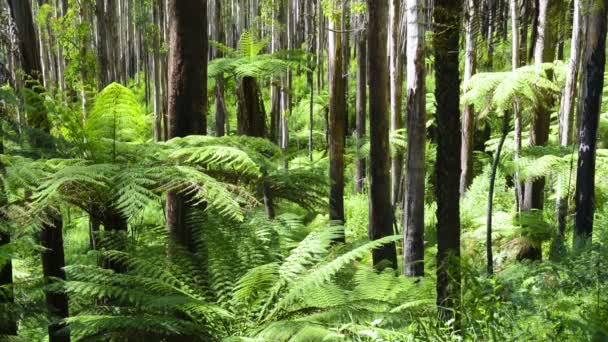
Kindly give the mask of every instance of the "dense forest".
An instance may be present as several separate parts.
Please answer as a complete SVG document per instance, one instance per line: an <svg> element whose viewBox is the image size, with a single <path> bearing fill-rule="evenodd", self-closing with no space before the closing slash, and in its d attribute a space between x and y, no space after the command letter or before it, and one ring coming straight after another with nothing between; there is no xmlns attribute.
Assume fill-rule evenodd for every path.
<svg viewBox="0 0 608 342"><path fill-rule="evenodd" d="M608 0L0 0L0 341L608 341L608 114L601 113L608 100L605 70Z"/></svg>

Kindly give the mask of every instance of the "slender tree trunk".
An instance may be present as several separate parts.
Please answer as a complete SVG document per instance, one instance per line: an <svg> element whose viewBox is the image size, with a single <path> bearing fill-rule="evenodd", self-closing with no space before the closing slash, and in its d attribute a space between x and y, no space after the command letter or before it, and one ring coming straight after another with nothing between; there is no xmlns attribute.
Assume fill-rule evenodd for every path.
<svg viewBox="0 0 608 342"><path fill-rule="evenodd" d="M579 154L577 171L576 198L576 213L574 231L574 243L576 247L588 243L591 239L593 228L595 205L595 165L599 119L604 81L606 54L607 14L608 0L593 0L590 4L589 11L590 11L585 45L588 51L582 71L586 76L587 87L583 99L584 103L581 121Z"/></svg>
<svg viewBox="0 0 608 342"><path fill-rule="evenodd" d="M388 39L390 78L390 102L391 124L391 132L393 133L404 128L402 108L402 94L403 72L401 46L401 5L402 0L389 0L389 30ZM391 202L394 208L403 200L403 194L402 179L404 163L403 156L398 153L393 156L391 164Z"/></svg>
<svg viewBox="0 0 608 342"><path fill-rule="evenodd" d="M457 314L460 301L460 217L459 194L460 162L461 138L461 126L459 116L459 96L460 90L459 67L459 57L457 53L459 46L460 14L462 7L462 0L435 0L434 18L435 34L433 42L434 46L437 112L436 116L438 136L436 171L437 227L438 250L437 255L437 303L440 308L440 318L445 319L456 318L456 327L459 326Z"/></svg>
<svg viewBox="0 0 608 342"><path fill-rule="evenodd" d="M200 0L183 1L179 0L169 0L168 4L169 16L169 70L168 93L168 139L196 134L202 135L206 134L207 82L207 40L201 37L207 37L206 1ZM176 193L167 193L167 221L169 233L176 242L193 250L192 229L187 225L188 205L184 196Z"/></svg>
<svg viewBox="0 0 608 342"><path fill-rule="evenodd" d="M163 134L162 123L163 113L161 85L161 74L160 65L161 61L160 54L160 35L158 31L154 37L153 57L154 87L154 137L155 141L160 141L164 140ZM160 28L160 8L162 4L160 1L156 1L153 6L153 19L156 26Z"/></svg>
<svg viewBox="0 0 608 342"><path fill-rule="evenodd" d="M425 29L423 20L424 16L424 0L406 0L407 36L406 66L407 76L407 133L408 139L406 185L406 197L404 203L404 258L405 276L424 276L424 209L425 187L426 121L425 61Z"/></svg>
<svg viewBox="0 0 608 342"><path fill-rule="evenodd" d="M579 64L579 57L581 49L581 29L580 0L574 0L573 24L571 42L571 50L569 64L569 71L567 76L566 85L563 94L559 117L560 123L559 140L560 146L567 146L572 144L572 137L574 110L574 102L576 94ZM558 231L560 239L564 238L566 226L566 218L568 210L568 198L564 196L564 185L565 180L559 175L557 182L558 186L556 195L557 199L557 211ZM566 193L570 192L566 189Z"/></svg>
<svg viewBox="0 0 608 342"><path fill-rule="evenodd" d="M99 88L103 88L111 82L108 57L107 58L108 42L108 37L106 36L105 21L104 19L105 15L105 0L96 0L97 35L97 39L98 79L101 83ZM146 73L146 79L150 76Z"/></svg>
<svg viewBox="0 0 608 342"><path fill-rule="evenodd" d="M486 241L487 272L490 276L493 274L493 254L492 249L493 245L492 240L492 230L493 208L493 201L496 177L502 151L505 141L509 132L509 128L510 116L508 112L504 112L503 115L502 135L493 160L490 178L488 197L487 222Z"/></svg>
<svg viewBox="0 0 608 342"><path fill-rule="evenodd" d="M473 151L475 127L475 116L473 106L468 105L464 107L462 114L462 125L463 129L462 134L461 163L460 190L460 196L462 197L472 182L473 178ZM473 0L466 0L465 25L465 59L464 76L463 83L468 83L475 72L476 64L476 51L475 33L476 29L475 20L475 5Z"/></svg>
<svg viewBox="0 0 608 342"><path fill-rule="evenodd" d="M520 44L519 39L521 36L518 31L520 27L520 24L518 18L518 0L510 0L512 35L512 71L515 72L519 66L521 58L520 55ZM522 144L521 145L522 129L522 125L521 114L517 102L515 102L513 107L515 136L514 139L514 160L516 164L520 157ZM516 197L516 206L518 210L523 202L523 185L520 180L519 169L515 170L514 178Z"/></svg>
<svg viewBox="0 0 608 342"><path fill-rule="evenodd" d="M367 113L366 109L367 103L367 42L366 21L365 14L358 14L358 24L361 28L361 31L357 33L356 37L357 45L357 81L356 104L356 138L357 156L355 168L355 192L359 193L363 191L366 175L366 158L361 155L361 149L366 131L366 119ZM359 0L362 2L366 0Z"/></svg>
<svg viewBox="0 0 608 342"><path fill-rule="evenodd" d="M305 2L306 14L305 26L307 42L307 50L308 56L307 65L309 69L307 75L307 79L309 90L310 99L309 110L309 153L309 160L313 162L313 141L314 119L314 62L313 58L315 50L315 34L314 19L315 17L314 2L311 0Z"/></svg>
<svg viewBox="0 0 608 342"><path fill-rule="evenodd" d="M387 40L388 0L368 0L369 21L368 34L369 53L370 111L370 187L369 228L368 233L370 241L393 235L393 214L390 195L391 183L389 172L390 159L389 154L389 109L388 105L389 97L389 82L387 50ZM377 249L372 252L374 266L380 269L386 267L397 268L396 246L391 243Z"/></svg>
<svg viewBox="0 0 608 342"><path fill-rule="evenodd" d="M344 210L344 176L345 122L346 110L345 85L343 76L344 72L343 53L343 33L341 33L341 20L339 17L329 21L331 30L329 34L330 72L331 77L329 81L329 138L330 150L329 154L330 164L330 178L329 217L331 222L342 225L345 221ZM344 241L343 237L337 242Z"/></svg>

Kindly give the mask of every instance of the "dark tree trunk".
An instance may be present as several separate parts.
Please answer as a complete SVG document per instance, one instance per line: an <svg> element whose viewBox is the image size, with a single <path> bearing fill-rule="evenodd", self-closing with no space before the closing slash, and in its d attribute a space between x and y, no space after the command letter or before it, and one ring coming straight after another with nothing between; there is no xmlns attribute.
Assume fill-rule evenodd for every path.
<svg viewBox="0 0 608 342"><path fill-rule="evenodd" d="M343 48L342 44L343 40L343 33L340 32L341 24L340 19L336 19L329 24L333 27L330 33L330 68L331 74L329 96L329 138L330 150L329 154L330 164L330 183L331 181L329 200L329 218L332 223L341 225L345 223L344 206L344 163L346 102L344 77ZM343 237L338 241L345 241Z"/></svg>
<svg viewBox="0 0 608 342"><path fill-rule="evenodd" d="M595 206L595 165L599 119L604 81L604 76L606 57L606 40L607 22L606 18L608 5L608 0L595 0L590 3L589 11L588 26L585 45L588 52L583 63L583 71L586 75L585 79L587 84L583 99L584 101L579 138L580 143L577 173L576 196L576 212L574 234L574 245L578 246L589 242L592 237Z"/></svg>
<svg viewBox="0 0 608 342"><path fill-rule="evenodd" d="M55 279L66 280L64 269L65 263L63 243L63 223L60 213L49 213L49 221L42 230L40 238L41 244L45 249L42 255L43 274L45 279L46 284L54 283ZM61 330L65 329L65 325L58 322L60 320L69 317L68 304L68 298L65 293L56 289L52 290L45 290L46 304L48 312L50 323L48 327L49 341L54 342L65 342L70 341L69 333Z"/></svg>
<svg viewBox="0 0 608 342"><path fill-rule="evenodd" d="M390 111L391 115L390 120L390 131L393 133L404 128L402 108L403 70L402 59L403 55L401 46L402 0L389 0L389 23L388 40L390 80ZM398 153L393 156L391 163L391 202L394 208L403 201L403 177L404 159L402 154Z"/></svg>
<svg viewBox="0 0 608 342"><path fill-rule="evenodd" d="M168 117L168 139L193 135L205 135L207 130L206 119L207 97L207 32L206 1L200 0L183 1L179 0L169 0L168 4L169 24L169 44ZM176 242L193 250L192 232L186 221L190 209L183 195L173 193L167 193L167 221L169 233Z"/></svg>
<svg viewBox="0 0 608 342"><path fill-rule="evenodd" d="M389 78L387 60L387 38L388 0L368 0L369 21L368 34L370 73L369 77L370 87L370 194L368 235L370 240L376 240L393 234L393 213L391 203L391 181L389 173L390 166L389 149ZM374 250L372 254L374 266L379 268L388 267L397 268L396 246L391 243ZM389 262L385 264L380 262Z"/></svg>
<svg viewBox="0 0 608 342"><path fill-rule="evenodd" d="M489 275L493 275L493 263L492 240L492 226L493 204L494 191L497 169L499 164L503 146L509 132L510 115L506 111L503 115L502 135L493 160L490 178L488 197L487 222L486 243L487 271Z"/></svg>
<svg viewBox="0 0 608 342"><path fill-rule="evenodd" d="M357 154L355 176L355 192L360 193L364 187L366 175L366 159L360 155L364 137L366 133L367 79L367 34L365 29L357 33L356 37L357 45L357 81L356 104L356 138ZM358 25L365 28L366 23L365 14L359 14Z"/></svg>
<svg viewBox="0 0 608 342"><path fill-rule="evenodd" d="M42 68L41 63L38 39L32 15L32 12L29 0L8 0L8 4L10 9L12 18L17 30L17 34L19 39L19 47L22 58L22 66L25 73L34 79L41 81L41 72Z"/></svg>
<svg viewBox="0 0 608 342"><path fill-rule="evenodd" d="M244 77L239 82L237 89L237 99L238 103L237 114L237 134L258 137L266 137L266 125L265 121L266 117L263 101L256 79L252 77Z"/></svg>
<svg viewBox="0 0 608 342"><path fill-rule="evenodd" d="M108 249L124 250L126 246L126 237L128 230L128 225L127 218L116 209L111 206L109 206L103 213L101 218L106 234L109 234L108 238L111 243L111 247ZM123 265L112 260L104 259L102 263L104 268L110 269L117 273L124 273L126 270Z"/></svg>
<svg viewBox="0 0 608 342"><path fill-rule="evenodd" d="M224 136L226 133L225 127L226 123L227 112L224 95L224 78L222 74L216 78L215 95L215 128L216 136ZM218 42L225 43L224 20L223 21L222 0L215 0L214 4L215 6L215 26L214 39ZM220 50L216 49L214 58L221 58L222 54Z"/></svg>
<svg viewBox="0 0 608 342"><path fill-rule="evenodd" d="M459 75L459 57L457 53L459 47L460 15L462 7L462 0L435 0L434 16L435 34L433 41L434 47L437 112L436 116L437 128L436 197L437 203L437 240L438 244L437 259L437 304L440 308L440 315L442 319L454 318L459 307L460 297L460 218L459 195L461 132L459 109L460 80Z"/></svg>
<svg viewBox="0 0 608 342"><path fill-rule="evenodd" d="M407 127L408 147L407 152L406 195L404 206L404 272L406 276L416 277L424 275L424 209L425 187L426 121L425 59L425 33L423 17L423 8L421 0L406 0L408 25L407 30L408 37L407 42Z"/></svg>

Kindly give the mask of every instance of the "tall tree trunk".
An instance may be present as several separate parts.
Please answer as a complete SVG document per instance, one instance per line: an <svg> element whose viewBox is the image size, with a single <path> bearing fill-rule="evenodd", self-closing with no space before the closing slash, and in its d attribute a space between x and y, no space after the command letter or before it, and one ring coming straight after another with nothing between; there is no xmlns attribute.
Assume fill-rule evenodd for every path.
<svg viewBox="0 0 608 342"><path fill-rule="evenodd" d="M103 88L111 83L111 79L109 65L110 62L107 55L109 37L106 36L105 21L105 0L96 0L97 39L98 79L100 82L100 88ZM146 78L148 78L150 74L146 73Z"/></svg>
<svg viewBox="0 0 608 342"><path fill-rule="evenodd" d="M574 0L573 24L572 28L571 47L569 66L569 70L566 82L566 86L563 93L559 119L560 128L559 135L559 142L561 146L567 146L572 144L572 137L574 110L574 102L576 94L581 46L581 27L580 0ZM560 239L564 238L566 226L566 218L568 210L568 198L564 196L564 179L560 175L557 181L558 185L556 197L557 197L557 210L558 232ZM566 190L566 193L570 192Z"/></svg>
<svg viewBox="0 0 608 342"><path fill-rule="evenodd" d="M309 70L307 73L307 81L309 89L310 100L309 109L309 152L309 160L313 162L313 141L314 119L314 62L313 58L315 51L315 32L314 21L315 15L314 2L312 1L306 1L306 18L305 23L307 51L308 55L307 64Z"/></svg>
<svg viewBox="0 0 608 342"><path fill-rule="evenodd" d="M465 193L473 180L473 151L475 127L475 118L473 106L469 105L463 107L462 118L462 125L463 129L462 134L461 163L460 190L461 198ZM475 5L473 0L466 0L465 23L465 59L464 76L463 83L468 83L475 72L476 64L476 51L475 33L476 29L475 20Z"/></svg>
<svg viewBox="0 0 608 342"><path fill-rule="evenodd" d="M436 171L437 227L438 250L437 255L437 303L440 308L440 318L445 319L455 318L460 302L460 217L459 194L461 131L459 115L459 96L460 90L459 67L459 57L457 53L459 47L460 15L462 7L462 0L435 0L434 19L435 30L434 45L437 112L436 116L438 136ZM456 326L460 325L456 316Z"/></svg>
<svg viewBox="0 0 608 342"><path fill-rule="evenodd" d="M331 77L329 81L329 138L330 150L329 154L330 164L330 175L329 218L331 222L342 225L345 221L344 208L344 174L345 126L346 106L344 70L343 53L343 34L341 31L341 19L338 17L329 21L331 30L329 34L330 72ZM344 235L338 241L344 241Z"/></svg>
<svg viewBox="0 0 608 342"><path fill-rule="evenodd" d="M402 0L389 0L389 30L388 39L390 78L390 102L391 124L391 132L394 133L403 128L402 97L402 90L403 72L401 46L401 5ZM404 163L403 156L398 153L393 156L391 164L391 202L394 207L403 200L403 194L402 178Z"/></svg>
<svg viewBox="0 0 608 342"><path fill-rule="evenodd" d="M391 187L389 171L390 160L389 153L389 118L388 114L389 84L387 49L387 40L388 0L368 0L369 21L368 34L369 53L370 111L370 187L369 226L368 235L370 240L376 240L393 234L393 220L394 216L391 204L390 191ZM391 243L374 250L372 254L374 266L379 268L388 267L397 268L396 246Z"/></svg>
<svg viewBox="0 0 608 342"><path fill-rule="evenodd" d="M406 66L407 78L407 134L408 140L406 176L406 197L404 203L404 259L405 275L415 277L424 275L424 209L425 187L426 119L425 62L425 28L423 20L424 16L424 0L406 0L407 36Z"/></svg>
<svg viewBox="0 0 608 342"><path fill-rule="evenodd" d="M580 143L577 173L576 196L576 212L574 232L574 245L579 246L589 242L592 237L595 206L595 165L599 119L604 81L604 76L606 57L606 47L607 17L608 0L594 0L590 2L588 25L585 44L587 52L582 72L586 74L585 78L587 85L582 101L584 101L579 138Z"/></svg>
<svg viewBox="0 0 608 342"><path fill-rule="evenodd" d="M355 168L355 192L359 193L363 191L366 175L366 158L361 155L361 149L366 131L366 119L367 113L366 109L367 103L367 42L366 21L365 14L363 13L358 15L358 26L362 29L356 34L357 50L357 81L356 104L356 138L357 156ZM366 0L359 0L363 2Z"/></svg>
<svg viewBox="0 0 608 342"><path fill-rule="evenodd" d="M222 74L216 78L215 92L215 128L216 136L222 136L226 134L225 126L226 124L227 112L224 95L224 78ZM221 43L225 43L224 20L223 21L222 0L215 0L214 4L215 6L215 24L214 39ZM222 54L219 49L215 49L215 58L221 58Z"/></svg>
<svg viewBox="0 0 608 342"><path fill-rule="evenodd" d="M179 0L168 0L169 20L169 69L168 92L168 139L198 134L202 135L206 134L207 82L207 32L206 1L202 0L183 1ZM167 221L169 233L176 242L193 250L192 229L186 224L189 209L185 196L170 192L167 196Z"/></svg>
<svg viewBox="0 0 608 342"><path fill-rule="evenodd" d="M518 18L519 9L517 0L510 0L512 36L512 71L515 72L518 67L521 60L520 53L520 44L519 39L522 35L518 32L520 25ZM513 106L515 136L514 137L514 160L517 165L521 152L522 123L521 114L517 102L515 102ZM520 179L519 170L515 169L514 180L516 190L516 206L518 210L523 202L523 185Z"/></svg>
<svg viewBox="0 0 608 342"><path fill-rule="evenodd" d="M161 42L160 31L155 33L154 37L153 56L154 98L154 137L155 141L160 141L164 140L162 123L164 115L163 113L161 84L162 80L160 64L161 64L160 52ZM160 27L161 20L160 19L162 2L156 1L153 6L153 18L154 24L158 27Z"/></svg>
<svg viewBox="0 0 608 342"><path fill-rule="evenodd" d="M42 82L42 67L40 57L40 53L38 45L38 39L35 28L31 10L30 1L16 0L8 0L8 4L11 12L12 19L16 27L19 44L19 48L22 58L21 63L24 71L29 77Z"/></svg>

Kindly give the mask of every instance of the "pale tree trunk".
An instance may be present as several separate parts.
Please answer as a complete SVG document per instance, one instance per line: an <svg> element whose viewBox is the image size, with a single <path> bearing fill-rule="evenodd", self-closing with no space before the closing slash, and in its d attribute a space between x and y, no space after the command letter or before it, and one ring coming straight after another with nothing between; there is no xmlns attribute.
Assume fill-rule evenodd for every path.
<svg viewBox="0 0 608 342"><path fill-rule="evenodd" d="M592 237L595 207L595 174L597 141L604 77L606 58L607 11L608 5L608 0L590 0L588 24L585 45L587 53L582 70L586 75L587 86L584 95L580 100L584 102L581 120L579 154L577 171L576 198L576 213L574 231L574 246L579 247L590 243Z"/></svg>
<svg viewBox="0 0 608 342"><path fill-rule="evenodd" d="M345 141L344 137L346 109L345 87L343 75L344 74L343 51L343 35L340 31L341 25L341 21L339 17L329 21L330 30L329 37L329 56L330 64L329 68L331 76L329 82L329 138L330 150L329 154L330 166L330 181L329 212L329 218L332 223L341 225L345 223L344 208L344 159ZM338 241L344 241L343 235Z"/></svg>
<svg viewBox="0 0 608 342"><path fill-rule="evenodd" d="M511 20L512 32L515 32L512 35L512 71L514 71L518 68L521 59L520 54L520 44L519 39L521 36L518 31L520 27L518 16L519 11L518 4L518 0L510 0ZM515 102L513 107L515 136L514 137L514 160L516 165L520 157L522 144L522 123L521 114L517 102ZM516 203L518 210L523 202L523 184L521 183L518 169L515 169L514 182L516 190Z"/></svg>
<svg viewBox="0 0 608 342"><path fill-rule="evenodd" d="M357 155L355 175L355 193L361 193L364 187L366 175L366 158L360 155L366 131L367 95L367 34L365 29L366 25L366 21L365 14L358 14L358 26L362 29L356 34L357 54L357 81L356 104L356 139ZM359 0L362 2L366 0Z"/></svg>
<svg viewBox="0 0 608 342"><path fill-rule="evenodd" d="M580 0L574 0L573 24L572 28L571 47L569 66L569 71L567 76L566 85L563 94L559 117L560 123L559 140L560 146L567 146L572 144L572 137L574 110L574 102L576 94L579 64L579 59L581 48L581 17L580 8L581 4ZM568 210L568 189L564 195L564 186L569 186L560 174L557 181L558 186L556 195L557 199L557 216L559 237L563 239L566 227L566 218Z"/></svg>
<svg viewBox="0 0 608 342"><path fill-rule="evenodd" d="M460 190L460 196L463 196L473 180L473 151L475 127L475 117L473 105L468 105L463 107L462 118L462 125L463 129L462 134L461 163ZM475 34L476 30L475 21L475 5L473 0L466 0L465 25L465 61L463 83L467 84L475 72L476 64L476 49Z"/></svg>
<svg viewBox="0 0 608 342"><path fill-rule="evenodd" d="M402 90L403 72L400 36L401 10L401 0L389 0L389 22L388 45L390 76L390 102L391 124L391 132L394 133L403 128L402 99ZM391 164L391 202L394 207L401 202L403 195L402 177L403 171L403 156L398 153L393 156Z"/></svg>
<svg viewBox="0 0 608 342"><path fill-rule="evenodd" d="M414 277L424 275L424 214L425 182L426 122L425 61L425 28L423 20L424 16L424 0L406 0L407 38L406 58L407 90L407 129L408 143L406 169L406 197L404 203L404 275Z"/></svg>
<svg viewBox="0 0 608 342"><path fill-rule="evenodd" d="M370 195L368 236L370 240L376 240L393 234L393 213L390 196L390 182L389 167L390 163L389 140L389 81L387 47L387 36L388 4L389 0L368 0L369 21L368 32L369 59L370 109ZM372 251L373 266L380 269L386 267L397 268L396 246L390 243Z"/></svg>
<svg viewBox="0 0 608 342"><path fill-rule="evenodd" d="M307 51L308 55L307 64L309 70L307 73L307 80L310 94L309 115L309 139L308 143L309 153L309 160L313 162L313 141L314 119L314 86L313 55L315 51L315 32L314 21L315 15L314 2L311 0L306 2L305 6L306 10L306 18L305 23Z"/></svg>
<svg viewBox="0 0 608 342"><path fill-rule="evenodd" d="M161 80L161 70L160 65L161 61L160 54L160 36L158 31L154 37L153 56L154 94L154 137L155 141L160 141L164 140L162 124L162 120L164 116L162 103ZM160 8L162 4L160 1L156 1L153 6L153 16L154 24L158 27L160 27L160 15L161 13Z"/></svg>

